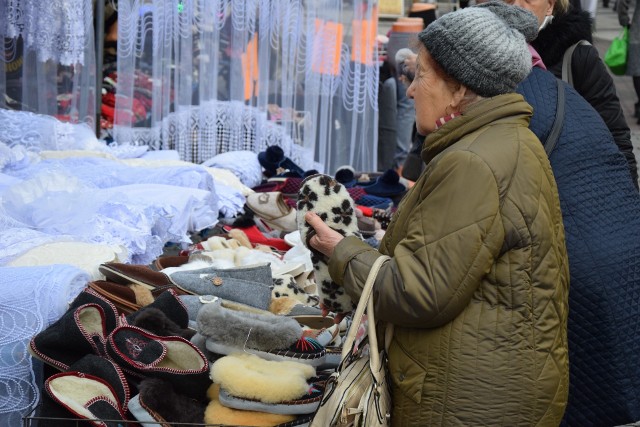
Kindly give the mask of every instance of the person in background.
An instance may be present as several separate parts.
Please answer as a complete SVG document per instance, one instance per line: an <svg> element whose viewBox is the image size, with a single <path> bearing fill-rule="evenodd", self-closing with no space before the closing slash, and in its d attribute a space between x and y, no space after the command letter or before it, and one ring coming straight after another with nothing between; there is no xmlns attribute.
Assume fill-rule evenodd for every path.
<svg viewBox="0 0 640 427"><path fill-rule="evenodd" d="M377 319L396 325L388 356L393 398L392 426L478 425L557 426L563 415L568 391L567 322L568 264L557 188L546 153L537 137L527 128L533 110L514 89L531 71L531 58L524 36L488 10L471 7L444 15L421 33L416 75L407 93L415 102L417 131L427 136L421 154L427 167L400 204L377 251L356 237L344 237L311 212L304 217L316 233L308 243L328 257L331 277L357 302L373 262L383 253L392 257L378 273L373 292ZM530 12L517 8L518 17L535 33L538 22Z"/></svg>
<svg viewBox="0 0 640 427"><path fill-rule="evenodd" d="M395 167L394 159L396 154L397 146L397 93L398 95L397 81L395 77L395 69L386 58L382 63L379 70L378 108L379 107L378 131L377 170L384 171Z"/></svg>
<svg viewBox="0 0 640 427"><path fill-rule="evenodd" d="M568 331L570 368L569 397L562 425L588 427L612 426L629 424L640 419L640 382L628 380L640 377L640 307L637 302L640 265L640 195L628 178L627 162L615 143L611 134L593 107L573 89L546 70L537 53L532 49L533 70L516 89L532 107L534 112L529 127L545 145L557 183L564 225L570 275ZM509 23L517 6L509 6L497 0L476 6L489 9ZM563 100L564 114L558 112L558 99L563 91ZM519 28L517 22L509 24ZM535 35L526 37L529 42Z"/></svg>
<svg viewBox="0 0 640 427"><path fill-rule="evenodd" d="M574 87L595 109L605 122L620 150L626 157L631 178L638 190L638 176L637 163L633 150L629 128L625 119L621 105L616 93L615 85L605 65L594 46L590 45L578 45L575 50L571 61ZM529 10L537 16L540 26L538 36L531 44L539 54L546 68L561 79L563 57L567 49L582 39L592 43L592 20L589 13L570 7L568 0L507 0L508 4L516 5ZM640 62L637 73L640 74Z"/></svg>
<svg viewBox="0 0 640 427"><path fill-rule="evenodd" d="M632 19L629 18L629 7L632 0L619 0L617 7L618 19L621 26L629 28L629 39L626 75L631 76L633 80L633 84L638 100L635 104L634 115L638 119L637 123L640 124L640 5L636 0L634 12Z"/></svg>

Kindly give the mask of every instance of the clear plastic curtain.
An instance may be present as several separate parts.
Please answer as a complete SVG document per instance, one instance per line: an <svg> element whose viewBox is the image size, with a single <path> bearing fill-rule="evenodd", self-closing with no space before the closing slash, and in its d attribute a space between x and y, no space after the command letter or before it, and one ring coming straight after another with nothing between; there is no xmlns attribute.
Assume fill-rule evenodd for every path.
<svg viewBox="0 0 640 427"><path fill-rule="evenodd" d="M377 99L378 69L376 60L377 0L118 0L118 46L114 138L119 143L147 144L156 149L177 149L184 160L200 163L219 153L240 150L262 151L269 145L280 145L287 155L306 169L318 166L329 173L346 163L360 170L373 170L376 164L377 138ZM143 93L148 104L144 121L134 114Z"/></svg>
<svg viewBox="0 0 640 427"><path fill-rule="evenodd" d="M0 0L0 39L3 43L0 58L0 108L26 111L55 116L63 121L95 123L95 50L93 20L93 6L91 0Z"/></svg>

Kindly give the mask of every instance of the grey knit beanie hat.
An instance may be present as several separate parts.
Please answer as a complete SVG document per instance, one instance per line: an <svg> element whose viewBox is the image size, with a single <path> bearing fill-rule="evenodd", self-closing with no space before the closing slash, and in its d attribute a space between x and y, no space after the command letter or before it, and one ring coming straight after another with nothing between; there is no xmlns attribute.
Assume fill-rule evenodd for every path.
<svg viewBox="0 0 640 427"><path fill-rule="evenodd" d="M490 97L515 91L516 86L530 73L532 61L525 37L521 32L511 27L502 19L486 8L470 7L446 14L435 21L419 34L419 38L435 61L441 66L446 73L482 97Z"/></svg>
<svg viewBox="0 0 640 427"><path fill-rule="evenodd" d="M528 44L537 37L539 24L535 15L531 12L518 6L506 4L503 0L492 0L487 2L479 4L473 7L485 8L489 10L506 22L508 26L517 30L523 34Z"/></svg>

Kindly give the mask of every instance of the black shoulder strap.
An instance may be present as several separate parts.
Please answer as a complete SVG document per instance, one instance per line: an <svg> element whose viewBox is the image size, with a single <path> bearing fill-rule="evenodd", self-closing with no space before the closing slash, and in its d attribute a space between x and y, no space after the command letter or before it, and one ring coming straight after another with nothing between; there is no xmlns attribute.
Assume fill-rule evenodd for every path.
<svg viewBox="0 0 640 427"><path fill-rule="evenodd" d="M556 78L557 88L557 99L556 116L551 130L544 144L545 150L548 156L550 156L556 144L561 132L564 121L565 111L565 90L563 82Z"/></svg>
<svg viewBox="0 0 640 427"><path fill-rule="evenodd" d="M569 47L565 52L563 57L562 68L562 80L566 82L573 87L572 65L571 67L573 53L578 46L583 45L590 45L592 44L585 40L581 40Z"/></svg>

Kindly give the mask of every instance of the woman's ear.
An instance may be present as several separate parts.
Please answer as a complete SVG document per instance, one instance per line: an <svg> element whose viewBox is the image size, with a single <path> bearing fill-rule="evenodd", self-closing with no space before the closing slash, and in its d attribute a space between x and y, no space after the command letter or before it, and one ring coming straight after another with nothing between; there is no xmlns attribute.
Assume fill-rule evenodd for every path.
<svg viewBox="0 0 640 427"><path fill-rule="evenodd" d="M463 102L462 102L470 91L466 86L460 85L456 90L452 92L452 99L450 105L453 110L460 113L462 112L461 110Z"/></svg>

